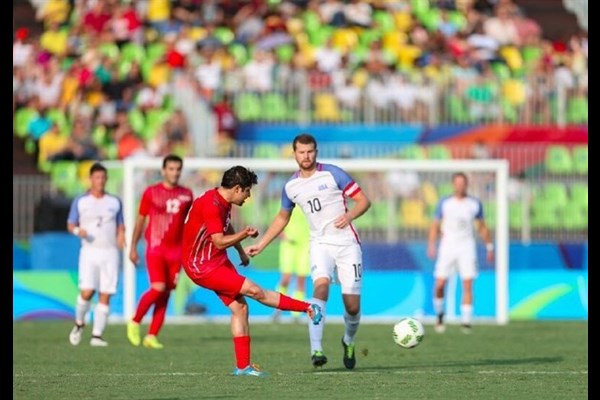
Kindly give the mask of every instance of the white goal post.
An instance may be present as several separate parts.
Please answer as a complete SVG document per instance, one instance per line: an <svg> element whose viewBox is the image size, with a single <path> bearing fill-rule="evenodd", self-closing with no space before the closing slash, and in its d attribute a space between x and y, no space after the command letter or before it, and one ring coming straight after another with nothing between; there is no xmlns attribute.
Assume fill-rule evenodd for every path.
<svg viewBox="0 0 600 400"><path fill-rule="evenodd" d="M335 164L349 172L351 175L375 173L386 174L391 171L414 172L447 178L451 173L461 172L492 176L494 190L490 192L495 206L495 225L492 232L495 243L495 308L494 322L498 324L506 324L508 320L509 301L508 296L508 250L509 246L508 201L509 165L507 160L475 160L469 159L431 160L373 159L320 159L319 162ZM131 158L124 161L123 190L124 213L126 229L127 248L124 253L123 290L123 317L127 318L135 313L136 301L136 278L135 267L129 260L130 239L137 214L137 206L140 194L145 186L156 181L139 179L140 172L158 172L162 165L162 158ZM297 163L292 159L217 158L184 158L184 172L209 170L222 172L235 165L241 165L258 172L290 173L297 170ZM253 197L257 196L260 187L253 188ZM357 178L364 190L368 182L362 182ZM201 194L195 191L195 195Z"/></svg>

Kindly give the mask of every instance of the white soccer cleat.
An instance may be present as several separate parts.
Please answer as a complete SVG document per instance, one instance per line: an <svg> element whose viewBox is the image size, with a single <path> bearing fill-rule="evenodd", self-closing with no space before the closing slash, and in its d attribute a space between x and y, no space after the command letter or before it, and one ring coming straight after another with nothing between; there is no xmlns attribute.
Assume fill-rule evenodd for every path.
<svg viewBox="0 0 600 400"><path fill-rule="evenodd" d="M94 347L104 347L108 346L108 342L107 342L103 339L102 338L97 336L93 336L90 341L90 345Z"/></svg>
<svg viewBox="0 0 600 400"><path fill-rule="evenodd" d="M435 332L440 334L445 332L446 328L447 327L443 324L435 324L434 327Z"/></svg>
<svg viewBox="0 0 600 400"><path fill-rule="evenodd" d="M83 330L83 326L75 325L72 329L69 335L69 342L74 346L78 346L81 341L82 334Z"/></svg>

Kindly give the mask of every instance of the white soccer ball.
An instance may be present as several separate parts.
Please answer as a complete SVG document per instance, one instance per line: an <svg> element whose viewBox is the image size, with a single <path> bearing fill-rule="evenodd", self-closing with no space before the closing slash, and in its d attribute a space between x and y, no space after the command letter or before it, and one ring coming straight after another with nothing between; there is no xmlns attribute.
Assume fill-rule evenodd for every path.
<svg viewBox="0 0 600 400"><path fill-rule="evenodd" d="M394 341L398 346L409 349L417 346L423 341L425 333L424 327L422 323L416 319L411 317L404 317L393 326L393 337Z"/></svg>

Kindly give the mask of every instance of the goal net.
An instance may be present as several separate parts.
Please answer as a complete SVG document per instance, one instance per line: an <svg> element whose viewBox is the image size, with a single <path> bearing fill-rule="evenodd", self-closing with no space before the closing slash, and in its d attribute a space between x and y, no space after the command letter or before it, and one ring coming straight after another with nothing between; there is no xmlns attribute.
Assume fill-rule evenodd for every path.
<svg viewBox="0 0 600 400"><path fill-rule="evenodd" d="M433 321L434 314L432 304L434 260L427 258L427 239L429 228L438 200L452 191L451 177L454 172L465 172L469 179L469 193L482 200L485 221L489 227L496 248L495 259L491 264L486 261L484 244L478 235L478 277L474 283L474 322L494 322L500 324L508 323L508 206L507 191L509 170L507 160L409 160L387 159L319 159L320 163L333 163L345 169L360 185L372 202L371 208L362 216L353 222L360 236L363 247L363 290L361 299L363 320L376 322L393 321L404 315L416 316L425 321ZM293 159L202 158L185 158L181 183L191 188L196 196L211 188L219 186L223 172L234 165L241 165L256 171L259 183L252 189L252 195L242 207L233 206L231 223L238 229L246 225L256 226L263 233L279 210L282 186L297 166ZM142 192L147 185L159 181L162 159L134 159L123 162L123 195L128 247ZM267 288L275 288L273 281L279 267L278 240L274 240L267 250L253 259L250 267L241 272ZM136 267L128 260L129 248L124 253L123 294L123 318L134 314L140 282L136 282ZM458 279L454 277L449 280L446 290L446 319L450 324L459 320L461 288ZM344 312L332 286L328 308L328 318L341 318ZM260 315L254 304L252 316ZM228 314L212 315L207 317L228 317ZM312 287L308 281L308 297ZM251 244L252 239L248 239L243 245Z"/></svg>

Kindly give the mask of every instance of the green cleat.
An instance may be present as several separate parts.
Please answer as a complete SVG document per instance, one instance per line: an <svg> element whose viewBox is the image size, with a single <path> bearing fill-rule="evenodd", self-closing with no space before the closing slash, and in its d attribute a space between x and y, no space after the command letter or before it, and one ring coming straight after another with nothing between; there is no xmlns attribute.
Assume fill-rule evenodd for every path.
<svg viewBox="0 0 600 400"><path fill-rule="evenodd" d="M141 342L140 333L140 324L132 320L127 323L127 337L130 343L134 346L139 346Z"/></svg>
<svg viewBox="0 0 600 400"><path fill-rule="evenodd" d="M354 343L350 344L345 343L343 337L341 341L344 351L343 356L343 360L344 366L348 369L352 369L354 368L356 363L355 352L355 347Z"/></svg>
<svg viewBox="0 0 600 400"><path fill-rule="evenodd" d="M155 335L146 335L144 338L143 343L144 347L151 349L163 349L164 345L160 343Z"/></svg>
<svg viewBox="0 0 600 400"><path fill-rule="evenodd" d="M311 359L312 363L314 367L319 367L324 365L328 362L327 358L322 351L316 351L312 354Z"/></svg>

